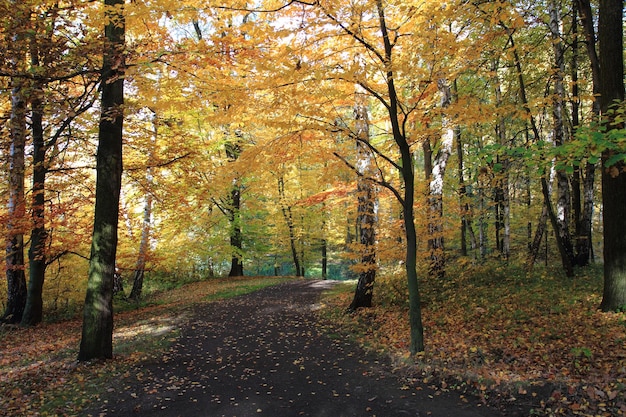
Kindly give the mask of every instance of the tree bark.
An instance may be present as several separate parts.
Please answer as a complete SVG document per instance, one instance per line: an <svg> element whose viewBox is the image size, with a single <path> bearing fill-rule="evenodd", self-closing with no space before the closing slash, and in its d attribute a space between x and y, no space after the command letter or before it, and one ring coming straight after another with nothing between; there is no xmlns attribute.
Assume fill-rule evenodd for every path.
<svg viewBox="0 0 626 417"><path fill-rule="evenodd" d="M454 130L450 123L448 116L442 115L442 133L440 142L436 155L432 164L429 180L428 209L428 228L429 238L428 243L430 263L429 268L429 276L432 278L443 279L445 276L445 251L443 221L443 189L445 172L447 167L447 162L451 153L455 135ZM438 86L441 97L441 108L445 109L452 103L452 95L450 87L446 80L440 79L438 82ZM425 168L428 168L428 162L425 162Z"/></svg>
<svg viewBox="0 0 626 417"><path fill-rule="evenodd" d="M278 179L278 188L282 213L288 227L290 246L293 261L296 272L296 276L304 276L304 270L301 264L301 260L298 254L296 242L295 227L291 207L287 205L286 200L284 181L283 177L281 175Z"/></svg>
<svg viewBox="0 0 626 417"><path fill-rule="evenodd" d="M146 263L148 256L151 232L152 216L153 196L151 190L148 189L145 199L143 211L142 229L141 234L138 257L135 267L133 279L133 284L129 298L136 301L140 299L142 293L145 274ZM153 183L151 170L149 167L146 175L146 179L149 186Z"/></svg>
<svg viewBox="0 0 626 417"><path fill-rule="evenodd" d="M559 0L552 0L549 2L550 28L554 56L553 73L553 79L554 87L552 104L553 126L553 141L555 146L562 146L566 140L566 135L564 121L565 117L564 112L565 92L564 79L565 71L564 50L560 28L562 23L560 13L561 5ZM563 262L574 266L574 253L570 230L571 206L571 201L570 179L564 170L556 169L557 192L555 232L559 235L558 243L563 246L562 255L567 257Z"/></svg>
<svg viewBox="0 0 626 417"><path fill-rule="evenodd" d="M46 246L48 234L45 223L45 185L47 168L46 163L46 145L44 140L43 119L43 104L42 99L43 89L37 81L36 86L33 90L33 97L31 101L31 119L33 143L32 206L32 226L29 253L29 276L28 291L24 314L21 322L21 326L31 326L40 323L43 318L43 290L46 267ZM37 57L35 52L32 57ZM33 63L38 67L38 62Z"/></svg>
<svg viewBox="0 0 626 417"><path fill-rule="evenodd" d="M361 93L357 92L354 111L356 126L356 138L357 160L356 166L357 172L357 196L358 200L357 215L357 220L361 257L359 276L353 299L347 311L355 311L359 308L366 307L371 307L377 267L376 243L377 211L376 191L371 179L375 177L375 171L373 165L373 155L368 145L369 141L369 121L367 105Z"/></svg>
<svg viewBox="0 0 626 417"><path fill-rule="evenodd" d="M231 268L228 275L229 277L244 276L242 255L243 257L243 244L240 213L241 209L241 187L240 180L237 176L233 181L232 187L230 191L229 203L226 209L230 227L230 236L229 236L231 251ZM225 151L229 161L233 162L237 160L241 152L241 146L238 142L233 143L227 142L225 146ZM235 135L238 141L240 136L237 132Z"/></svg>
<svg viewBox="0 0 626 417"><path fill-rule="evenodd" d="M498 154L497 161L501 167L499 171L494 173L495 185L494 189L496 218L496 246L501 256L504 260L508 260L510 256L510 207L509 184L509 175L510 161L507 155L502 156ZM507 133L504 115L498 119L496 126L496 134L500 144L503 148L507 148ZM496 102L497 107L502 107L502 97L501 84L499 79L496 74L494 78ZM493 66L493 71L497 74L497 65L495 62Z"/></svg>
<svg viewBox="0 0 626 417"><path fill-rule="evenodd" d="M614 163L610 161L614 151L605 150L602 155L602 189L604 244L604 283L603 296L600 308L604 311L611 311L625 308L626 304L626 217L623 212L626 205L626 166L623 161ZM623 122L615 123L615 115L610 111L615 105L623 105L624 98L623 29L623 0L600 0L599 12L598 39L600 50L600 92L601 112L608 129L623 128Z"/></svg>
<svg viewBox="0 0 626 417"><path fill-rule="evenodd" d="M413 164L413 156L405 134L402 129L398 112L399 102L394 80L394 73L392 63L392 54L393 48L386 23L382 0L376 0L380 28L383 39L384 49L385 78L389 97L389 105L387 109L389 114L393 137L400 154L401 160L400 172L403 180L404 192L400 200L403 209L406 243L405 269L407 276L407 285L409 293L409 317L410 335L409 352L413 354L424 351L424 338L421 311L421 300L417 272L417 235L415 227L413 206L415 194L415 180Z"/></svg>
<svg viewBox="0 0 626 417"><path fill-rule="evenodd" d="M99 127L98 148L96 159L96 198L88 284L83 315L82 335L78 357L79 361L112 358L113 315L112 296L118 235L117 235L122 168L123 109L124 99L124 71L125 21L122 8L125 0L104 0L107 23L105 27L105 45L103 54L101 112Z"/></svg>
<svg viewBox="0 0 626 417"><path fill-rule="evenodd" d="M19 77L19 72L23 69L25 57L21 48L23 37L22 32L26 26L20 26L29 20L28 12L16 8L14 33L9 40L11 58L8 64L15 75L10 81L11 93L11 111L9 123L10 129L10 146L8 158L9 166L9 183L8 192L6 254L7 304L1 321L11 323L19 323L22 319L27 297L27 288L25 276L24 242L25 216L25 196L24 192L25 172L26 116L26 103L24 78Z"/></svg>
<svg viewBox="0 0 626 417"><path fill-rule="evenodd" d="M580 171L579 167L575 167L575 180L572 185L578 195L575 200L576 216L575 214L576 245L575 264L579 266L587 266L592 258L592 229L593 203L596 165L587 162L584 167L584 173ZM579 14L585 37L585 43L592 72L592 91L596 98L600 93L600 73L599 60L596 48L596 36L592 16L591 6L589 0L573 0L573 15L572 32L574 37L572 47L572 122L574 131L579 124L578 59L578 51L577 47L578 35L577 17ZM600 110L600 100L596 99L593 103L592 110L596 120L599 120ZM581 176L582 174L582 197L580 194Z"/></svg>

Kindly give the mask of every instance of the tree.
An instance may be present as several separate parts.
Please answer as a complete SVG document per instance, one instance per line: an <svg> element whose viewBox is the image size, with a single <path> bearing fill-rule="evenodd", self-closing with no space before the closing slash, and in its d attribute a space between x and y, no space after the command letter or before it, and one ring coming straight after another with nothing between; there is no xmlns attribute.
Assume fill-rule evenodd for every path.
<svg viewBox="0 0 626 417"><path fill-rule="evenodd" d="M134 270L133 283L129 299L137 301L141 298L145 273L146 264L148 256L151 233L153 204L154 199L152 190L154 183L153 168L149 165L146 169L145 178L147 189L145 193L145 197L142 216L141 233L137 259ZM159 133L159 127L160 121L156 111L151 111L153 131L152 140L152 147L156 146ZM152 148L151 154L154 152Z"/></svg>
<svg viewBox="0 0 626 417"><path fill-rule="evenodd" d="M604 311L611 311L626 307L626 218L623 211L626 206L626 165L623 158L617 154L623 150L607 149L602 152L602 170L601 175L602 185L604 251L604 285L603 296L600 308ZM598 32L600 75L600 96L601 110L609 139L623 135L624 121L619 119L617 111L624 103L623 24L623 0L600 0Z"/></svg>
<svg viewBox="0 0 626 417"><path fill-rule="evenodd" d="M95 99L93 92L96 83L91 68L85 65L85 57L76 53L67 44L64 36L59 36L58 27L65 27L71 19L61 15L58 4L48 5L42 4L40 8L34 10L32 24L33 30L29 33L28 50L30 57L30 71L33 75L30 81L30 120L32 143L32 169L30 242L28 254L28 289L24 313L20 324L25 327L37 324L43 320L43 291L46 272L49 263L68 253L67 249L54 253L49 253L52 240L49 231L53 220L47 214L46 182L50 166L57 160L62 159L57 151L52 155L48 152L57 146L63 135L67 134L76 118L92 108ZM68 88L79 79L83 82L79 87ZM63 59L59 60L59 55L63 55Z"/></svg>
<svg viewBox="0 0 626 417"><path fill-rule="evenodd" d="M12 75L10 83L11 107L9 124L10 130L9 168L8 213L6 251L7 303L2 320L11 323L19 323L22 319L27 297L27 289L25 276L24 249L25 205L25 151L27 130L26 121L27 100L26 93L27 88L26 79L23 75L25 64L25 33L29 25L30 11L27 7L19 7L15 2L11 2L15 7L15 13L11 20L10 37L7 41L10 53L9 64Z"/></svg>
<svg viewBox="0 0 626 417"><path fill-rule="evenodd" d="M122 156L124 85L124 65L125 21L123 11L124 0L104 0L106 21L101 83L101 110L96 161L96 198L88 284L84 305L82 335L78 357L80 361L112 357L113 312L112 299L117 243L117 233L122 172Z"/></svg>
<svg viewBox="0 0 626 417"><path fill-rule="evenodd" d="M356 171L358 176L357 181L357 197L358 201L357 214L357 228L359 236L359 250L361 254L361 261L358 266L359 276L353 299L347 311L354 311L362 307L371 307L377 267L376 243L377 213L376 191L372 179L376 177L374 166L374 157L369 146L370 139L368 109L362 93L357 91L354 111L356 127L356 140L357 154Z"/></svg>

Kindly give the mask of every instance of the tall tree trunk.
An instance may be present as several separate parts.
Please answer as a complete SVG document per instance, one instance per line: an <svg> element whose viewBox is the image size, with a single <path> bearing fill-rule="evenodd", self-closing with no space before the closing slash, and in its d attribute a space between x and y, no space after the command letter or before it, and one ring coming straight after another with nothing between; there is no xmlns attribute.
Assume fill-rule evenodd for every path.
<svg viewBox="0 0 626 417"><path fill-rule="evenodd" d="M12 109L10 118L11 140L9 155L9 188L6 254L7 298L7 305L3 317L3 321L17 324L21 321L27 299L27 289L25 276L24 243L25 204L24 195L25 165L24 158L26 129L25 108L26 104L23 94L23 88L22 81L12 80L11 99Z"/></svg>
<svg viewBox="0 0 626 417"><path fill-rule="evenodd" d="M353 299L347 310L354 311L362 307L371 307L377 267L376 243L377 211L376 191L372 179L376 176L373 160L374 156L368 145L370 137L369 130L369 121L367 105L362 94L357 91L354 112L356 124L356 138L357 160L356 164L357 176L357 196L358 200L357 221L360 245L361 259L359 267L359 276Z"/></svg>
<svg viewBox="0 0 626 417"><path fill-rule="evenodd" d="M9 187L8 192L6 252L7 304L1 321L12 323L19 323L22 319L27 297L27 288L25 276L24 242L25 216L25 197L24 193L25 173L26 115L26 103L24 78L20 77L19 72L23 71L25 56L21 48L23 37L22 31L28 26L23 24L29 20L28 12L16 7L12 22L15 26L8 42L11 46L9 51L10 57L9 65L15 76L10 79L11 94L10 135L10 146L8 158L9 166Z"/></svg>
<svg viewBox="0 0 626 417"><path fill-rule="evenodd" d="M89 267L89 276L83 316L82 333L78 361L112 358L113 307L112 302L113 284L118 235L117 235L122 169L122 148L123 128L125 19L123 13L124 0L104 0L107 23L105 27L105 45L103 55L101 113L96 161L96 197L92 243Z"/></svg>
<svg viewBox="0 0 626 417"><path fill-rule="evenodd" d="M278 179L278 187L281 209L284 218L288 227L290 246L293 261L296 272L296 276L303 276L304 274L297 248L296 241L295 227L291 207L286 202L284 179L281 175Z"/></svg>
<svg viewBox="0 0 626 417"><path fill-rule="evenodd" d="M322 279L325 280L328 278L328 244L327 239L323 238L321 241L321 259L322 275Z"/></svg>
<svg viewBox="0 0 626 417"><path fill-rule="evenodd" d="M613 164L611 160L615 152L607 150L602 153L602 189L604 244L604 283L603 296L600 308L605 312L624 308L626 304L626 217L623 212L626 205L626 164L622 161ZM623 105L624 98L623 27L623 0L600 0L599 12L598 39L600 50L600 99L602 116L609 129L624 128L624 122L615 122L615 115L609 112L614 105Z"/></svg>
<svg viewBox="0 0 626 417"><path fill-rule="evenodd" d="M429 185L428 204L428 228L429 238L428 242L430 262L429 269L429 277L441 279L445 277L445 252L443 222L443 189L445 172L454 141L454 130L447 116L445 114L442 118L442 133L440 143L435 157L432 166ZM438 86L441 97L441 105L442 109L448 108L452 101L452 92L446 80L440 79L438 82Z"/></svg>
<svg viewBox="0 0 626 417"><path fill-rule="evenodd" d="M509 184L509 175L510 161L508 155L498 155L497 160L499 164L500 168L499 172L495 172L495 185L494 189L496 217L496 246L502 258L508 260L510 256L510 207ZM496 126L496 134L500 144L504 149L508 145L505 119L502 115L498 120ZM501 84L499 79L496 74L494 78L496 102L497 107L502 107L502 97ZM495 62L492 69L497 74L497 65Z"/></svg>
<svg viewBox="0 0 626 417"><path fill-rule="evenodd" d="M554 211L550 200L549 185L544 175L541 179L541 184L544 200L544 204L548 212L548 216L555 231L555 235L557 246L559 250L564 271L568 277L573 277L573 267L571 251L568 252L567 248L563 240L563 235L558 232L557 216ZM529 120L531 129L534 136L534 140L539 140L540 134L536 121L529 106L522 69L520 56L515 44L513 36L513 32L509 28L509 41L511 49L513 53L515 67L519 85L520 98L525 113Z"/></svg>
<svg viewBox="0 0 626 417"><path fill-rule="evenodd" d="M578 195L575 199L575 214L576 246L575 265L584 266L588 265L592 257L592 226L594 189L596 165L588 162L584 166L584 172L581 172L579 167L575 167L574 176L572 187ZM578 35L577 16L580 15L581 22L585 35L585 42L592 71L592 88L594 96L598 97L600 92L599 87L600 73L599 62L596 49L596 37L589 0L573 0L572 32L574 37L572 45L572 122L574 131L579 125L578 55ZM592 107L593 114L599 121L600 109L600 100L594 100ZM582 176L582 197L580 194Z"/></svg>
<svg viewBox="0 0 626 417"><path fill-rule="evenodd" d="M384 63L386 67L385 77L389 99L388 111L394 140L399 151L401 159L400 172L402 176L404 191L403 195L395 194L402 205L406 240L406 249L405 266L409 296L409 315L410 337L409 350L412 355L424 350L424 338L421 311L421 300L417 272L417 235L415 227L413 206L415 194L415 180L413 164L413 155L406 137L403 133L402 126L398 112L399 102L394 80L394 73L392 63L392 55L393 47L387 27L382 0L376 0L380 29L383 38L384 50Z"/></svg>
<svg viewBox="0 0 626 417"><path fill-rule="evenodd" d="M486 201L485 190L487 186L486 184L490 182L485 180L485 173L480 173L478 179L478 185L477 189L479 214L478 219L478 245L479 257L482 261L486 258L488 249L487 226L486 215L488 210Z"/></svg>
<svg viewBox="0 0 626 417"><path fill-rule="evenodd" d="M20 325L27 326L36 325L43 320L43 290L46 267L46 254L47 232L45 222L45 197L46 165L46 145L44 140L43 119L43 104L42 100L43 90L39 82L33 90L33 97L31 101L31 118L33 145L32 204L32 226L29 253L29 275L28 292L24 314ZM33 53L34 67L39 65L36 58L37 54Z"/></svg>
<svg viewBox="0 0 626 417"><path fill-rule="evenodd" d="M243 244L240 213L241 209L241 191L242 189L239 176L233 179L232 187L230 192L229 203L226 210L230 226L230 230L231 264L231 268L228 275L229 277L244 276L243 265ZM231 163L238 159L241 152L241 146L238 142L240 138L240 133L235 133L237 143L227 142L225 146L226 155Z"/></svg>
<svg viewBox="0 0 626 417"><path fill-rule="evenodd" d="M140 242L133 277L133 285L128 299L138 301L141 297L144 281L146 264L149 254L152 223L152 214L154 198L152 192L154 181L152 167L148 166L146 170L145 180L146 182L146 191L144 203ZM155 147L159 134L159 127L160 121L157 112L151 109L152 115L153 134L151 140L151 146ZM149 152L149 162L154 157L152 148Z"/></svg>
<svg viewBox="0 0 626 417"><path fill-rule="evenodd" d="M148 190L145 197L143 212L142 227L140 240L139 251L133 277L133 284L129 298L136 301L140 299L142 293L145 274L146 260L147 262L150 241L152 220L153 197L150 186L153 184L153 178L151 168L148 168L146 175L146 179L148 186Z"/></svg>
<svg viewBox="0 0 626 417"><path fill-rule="evenodd" d="M241 200L241 187L237 182L231 190L230 202L231 202L229 221L231 226L230 235L230 244L232 253L231 262L231 268L228 277L244 276L242 255L243 249L243 245L240 216Z"/></svg>
<svg viewBox="0 0 626 417"><path fill-rule="evenodd" d="M554 56L553 75L554 88L552 105L553 125L553 141L555 146L562 146L566 140L566 134L564 121L565 117L564 112L565 92L564 79L565 71L564 50L560 28L562 23L561 16L561 5L559 0L549 0L550 29ZM571 197L569 177L564 170L558 168L556 172L557 188L557 194L555 231L560 237L559 242L563 246L562 255L568 257L562 262L574 265L574 253L570 230L571 206Z"/></svg>
<svg viewBox="0 0 626 417"><path fill-rule="evenodd" d="M461 216L460 231L461 245L460 252L461 256L465 257L468 256L467 243L467 237L469 222L468 223L469 210L469 206L467 194L467 185L465 184L464 173L464 156L462 138L460 131L461 130L457 128L455 132L458 165L457 166L457 174L459 181L459 186L458 190L459 198L459 204Z"/></svg>

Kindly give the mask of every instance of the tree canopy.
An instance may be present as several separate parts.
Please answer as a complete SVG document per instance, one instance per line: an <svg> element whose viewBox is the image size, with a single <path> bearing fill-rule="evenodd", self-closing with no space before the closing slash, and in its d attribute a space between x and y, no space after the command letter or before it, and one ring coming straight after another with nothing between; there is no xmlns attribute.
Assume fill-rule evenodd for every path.
<svg viewBox="0 0 626 417"><path fill-rule="evenodd" d="M517 262L530 269L537 261L556 259L568 276L605 255L605 309L623 309L626 302L621 204L624 200L623 52L621 3L553 0L540 1L320 0L213 1L171 0L85 2L70 0L0 0L5 17L0 28L0 141L4 163L0 175L2 232L6 237L7 257L1 261L7 272L4 320L30 325L42 320L43 311L82 301L99 270L111 281L116 273L138 286L132 298L140 297L144 276L167 276L174 280L226 275L295 275L337 279L356 278L366 269L384 277L401 277L396 285L407 286L412 354L424 349L420 309L420 281L431 280L445 284L448 263ZM102 164L116 163L103 147L114 125L117 130L124 162L118 185ZM375 235L363 240L365 205ZM98 251L111 242L105 267L96 265ZM118 207L119 213L102 223L102 216ZM101 291L112 293L107 280Z"/></svg>

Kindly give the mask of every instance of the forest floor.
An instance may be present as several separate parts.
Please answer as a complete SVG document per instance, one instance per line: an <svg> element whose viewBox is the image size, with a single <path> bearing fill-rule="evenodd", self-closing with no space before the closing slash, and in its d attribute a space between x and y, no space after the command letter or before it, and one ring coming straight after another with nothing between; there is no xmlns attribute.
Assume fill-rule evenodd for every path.
<svg viewBox="0 0 626 417"><path fill-rule="evenodd" d="M376 306L353 315L344 315L354 285L288 279L246 278L201 281L161 294L145 307L117 313L113 360L87 364L75 362L81 327L79 319L46 324L30 329L0 327L0 415L14 416L135 415L266 415L490 416L626 416L626 316L622 313L598 313L598 280L582 276L570 282L544 274L530 280L499 271L475 271L438 284L436 290L426 284L423 311L427 345L426 352L412 358L406 353L407 329L402 285L380 279ZM220 302L211 302L279 283L283 284Z"/></svg>

